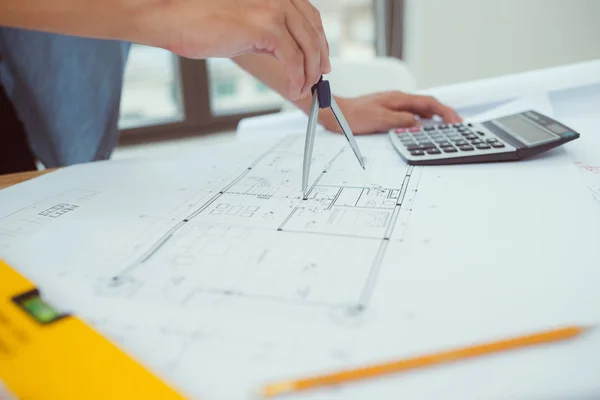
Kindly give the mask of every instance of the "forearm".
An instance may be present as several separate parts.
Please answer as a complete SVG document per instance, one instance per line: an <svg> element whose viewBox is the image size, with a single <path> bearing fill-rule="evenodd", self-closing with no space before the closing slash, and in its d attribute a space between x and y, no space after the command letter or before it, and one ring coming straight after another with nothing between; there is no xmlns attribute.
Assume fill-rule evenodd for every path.
<svg viewBox="0 0 600 400"><path fill-rule="evenodd" d="M104 39L118 39L149 44L157 40L151 28L155 12L166 2L162 0L26 0L2 0L2 8L0 12L0 26L4 26L50 32L61 34Z"/></svg>

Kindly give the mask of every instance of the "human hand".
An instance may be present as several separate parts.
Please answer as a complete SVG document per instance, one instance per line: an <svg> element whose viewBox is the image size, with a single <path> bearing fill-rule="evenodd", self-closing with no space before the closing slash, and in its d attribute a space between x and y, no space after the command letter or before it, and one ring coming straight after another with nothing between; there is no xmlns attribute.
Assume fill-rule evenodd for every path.
<svg viewBox="0 0 600 400"><path fill-rule="evenodd" d="M158 11L151 20L162 32L156 39L157 43L148 44L166 48L183 57L198 59L210 57L225 57L229 58L250 53L263 53L270 54L281 62L285 68L288 80L287 96L291 101L308 96L311 88L319 79L321 75L330 72L329 47L323 28L320 13L308 0L171 0L158 7Z"/></svg>
<svg viewBox="0 0 600 400"><path fill-rule="evenodd" d="M463 119L451 108L444 105L434 98L429 96L414 95L401 92L384 92L353 98L335 98L354 134L365 134L386 132L391 129L419 126L420 122L416 117L429 119L437 115L443 119L444 123L460 123ZM319 119L322 125L328 130L335 132L342 132L330 110L322 110Z"/></svg>

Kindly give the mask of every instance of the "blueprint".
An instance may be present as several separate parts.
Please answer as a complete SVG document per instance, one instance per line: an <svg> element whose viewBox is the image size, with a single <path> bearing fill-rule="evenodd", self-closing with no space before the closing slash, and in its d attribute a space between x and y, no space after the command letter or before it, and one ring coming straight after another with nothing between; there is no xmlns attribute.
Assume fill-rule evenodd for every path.
<svg viewBox="0 0 600 400"><path fill-rule="evenodd" d="M38 284L51 303L81 317L188 396L200 399L252 399L262 383L334 369L568 323L596 322L600 293L588 282L600 279L594 248L600 235L600 209L577 179L579 174L564 149L555 150L536 160L510 164L421 168L405 165L382 135L356 138L367 161L363 172L343 136L322 131L317 137L308 200L302 199L301 178L304 137L302 133L199 149L194 157L102 162L66 168L0 192L0 256ZM450 393L486 396L489 390L520 390L524 397L540 394L534 378L559 382L562 389L600 390L592 365L600 365L598 352L590 351L600 338L591 336L587 341L542 353L530 353L456 369L412 375L404 378L321 391L297 398L330 399L389 398L389 393L404 393L410 398L431 398ZM546 362L567 351L575 355L584 372L573 381L570 364ZM509 388L490 385L489 379L501 375L512 382ZM526 367L540 362L553 365L544 371L531 371ZM548 223L564 235L544 235ZM480 385L464 385L475 376ZM556 387L547 387L547 393L556 395Z"/></svg>

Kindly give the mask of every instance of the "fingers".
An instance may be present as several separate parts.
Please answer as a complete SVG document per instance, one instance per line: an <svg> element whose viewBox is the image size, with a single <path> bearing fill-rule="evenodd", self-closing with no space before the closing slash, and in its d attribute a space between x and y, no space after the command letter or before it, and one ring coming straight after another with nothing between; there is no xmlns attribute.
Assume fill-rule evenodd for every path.
<svg viewBox="0 0 600 400"><path fill-rule="evenodd" d="M305 78L300 93L301 98L306 97L310 92L311 87L318 81L322 73L321 60L321 46L317 32L309 22L300 13L295 7L290 7L287 12L286 19L286 24L290 32L303 54L304 68Z"/></svg>
<svg viewBox="0 0 600 400"><path fill-rule="evenodd" d="M330 61L329 44L324 29L320 13L317 8L312 5L308 0L292 0L292 2L301 15L308 21L317 33L320 45L320 50L322 74L327 74L331 72L331 65Z"/></svg>
<svg viewBox="0 0 600 400"><path fill-rule="evenodd" d="M433 97L420 95L411 95L400 92L391 92L386 94L383 98L385 105L395 110L399 110L408 111L416 114L421 117L429 119L436 115L441 117L445 123L458 123L462 122L462 118L457 114L455 110L443 104Z"/></svg>
<svg viewBox="0 0 600 400"><path fill-rule="evenodd" d="M306 79L305 74L305 67L304 54L299 47L295 40L287 29L284 29L274 38L275 44L273 51L274 55L283 65L287 72L288 78L288 93L287 97L291 100L299 100L304 87Z"/></svg>

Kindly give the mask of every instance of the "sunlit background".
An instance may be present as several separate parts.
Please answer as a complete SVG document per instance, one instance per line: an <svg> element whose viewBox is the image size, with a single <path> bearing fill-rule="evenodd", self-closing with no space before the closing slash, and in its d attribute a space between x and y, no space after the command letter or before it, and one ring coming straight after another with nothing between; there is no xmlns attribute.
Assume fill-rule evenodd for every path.
<svg viewBox="0 0 600 400"><path fill-rule="evenodd" d="M366 60L382 55L395 57L403 62L414 77L419 89L600 58L600 47L597 42L600 35L600 0L487 0L312 0L313 4L320 9L333 56L344 59ZM181 74L180 60L164 50L134 45L127 66L122 100L120 126L124 129L180 123L190 132L203 126L206 130L227 119L230 123L243 114L277 110L284 100L227 59L211 59L206 62L206 69L192 79ZM202 99L190 103L184 94L203 92ZM382 37L386 37L387 42L382 50Z"/></svg>

